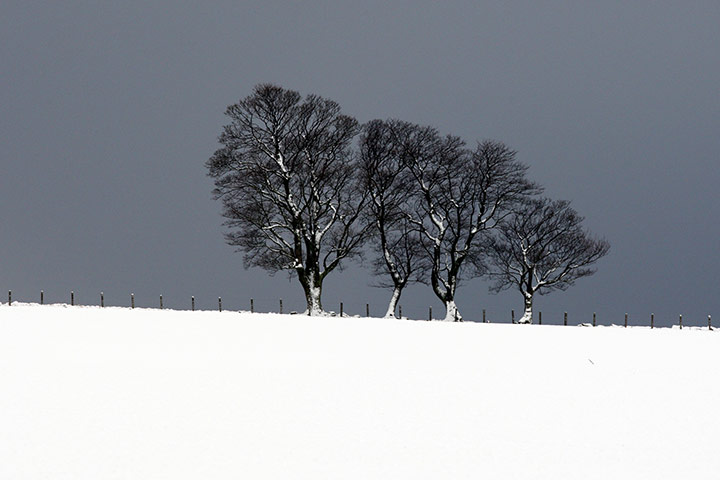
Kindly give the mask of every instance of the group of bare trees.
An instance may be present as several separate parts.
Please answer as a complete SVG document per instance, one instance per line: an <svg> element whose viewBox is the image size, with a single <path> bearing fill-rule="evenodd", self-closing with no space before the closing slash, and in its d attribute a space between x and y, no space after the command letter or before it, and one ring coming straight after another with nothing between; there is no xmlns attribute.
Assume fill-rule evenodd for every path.
<svg viewBox="0 0 720 480"><path fill-rule="evenodd" d="M527 167L516 159L516 152L497 141L484 141L471 148L459 137L440 134L436 129L397 120L373 120L362 126L354 119L342 113L338 103L312 95L302 98L300 94L271 84L260 84L251 95L225 110L230 120L218 139L222 146L207 162L210 176L215 179L215 198L222 199L228 242L243 251L246 266L259 266L273 273L283 270L294 272L304 290L309 315L322 315L321 295L324 278L345 260L370 251L371 265L381 284L393 289L386 316L392 317L403 289L411 282L427 283L446 308L445 321L462 320L454 298L461 280L485 275L495 280L492 290L515 287L524 295L525 313L521 321L531 323L533 294L566 288L578 278L594 273L591 265L609 251L608 242L591 237L582 227L582 218L565 202L539 198L543 189L526 178Z"/></svg>

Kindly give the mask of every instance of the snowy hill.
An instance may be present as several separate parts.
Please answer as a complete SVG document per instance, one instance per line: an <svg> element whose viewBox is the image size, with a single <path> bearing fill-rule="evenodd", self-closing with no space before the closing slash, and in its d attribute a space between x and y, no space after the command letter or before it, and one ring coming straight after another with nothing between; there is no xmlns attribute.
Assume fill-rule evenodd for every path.
<svg viewBox="0 0 720 480"><path fill-rule="evenodd" d="M454 324L373 319L310 318L302 316L59 306L0 306L0 479L218 479L222 478L333 479L359 478L528 479L718 479L720 464L718 455L720 335L705 329L671 329Z"/></svg>

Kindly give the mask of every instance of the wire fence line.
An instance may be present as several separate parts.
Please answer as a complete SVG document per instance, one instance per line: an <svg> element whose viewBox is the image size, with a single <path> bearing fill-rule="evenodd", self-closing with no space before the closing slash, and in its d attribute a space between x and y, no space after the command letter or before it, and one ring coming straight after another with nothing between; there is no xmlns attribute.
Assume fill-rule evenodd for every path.
<svg viewBox="0 0 720 480"><path fill-rule="evenodd" d="M662 328L668 328L658 325L654 312L650 314L645 322L630 318L627 312L620 321L600 322L596 313L580 322L575 319L570 319L567 312L563 312L562 317L555 315L543 317L543 311L539 311L533 315L532 323L538 325L586 326L590 327L603 326L610 326ZM255 313L299 314L303 312L289 308L282 298L274 299L270 297L252 298L247 299L247 309L237 308L227 310ZM346 310L346 302L338 302L337 311L325 309L328 315L344 317L377 317L381 315L373 315L370 303L350 302L353 306L352 312ZM518 323L515 310L510 310L509 315L489 315L485 308L475 316L465 316L464 321L479 323L497 323L514 324ZM70 291L68 297L70 306L128 307L132 309L136 308L135 293L130 293L128 297L128 303L123 305L111 305L106 302L104 291L99 293L98 302L90 304L76 302L75 291ZM674 322L670 322L670 327L705 327L709 330L714 330L711 315L707 315L707 322L687 321L681 313ZM197 308L196 296L190 296L187 300L187 309L194 311L208 311ZM151 308L166 309L165 302L163 295L158 295L156 304L152 306L144 306L139 308ZM57 302L45 302L45 293L42 289L39 294L39 305L47 305L59 304ZM9 290L7 300L7 305L12 307L13 302L19 302ZM402 305L398 305L395 315L399 318L410 319L403 314ZM413 320L437 320L430 305L427 318ZM224 310L222 297L217 297L217 306L215 310L222 312ZM255 308L260 305L256 300L261 300L264 308ZM275 307L267 307L270 302L275 302Z"/></svg>

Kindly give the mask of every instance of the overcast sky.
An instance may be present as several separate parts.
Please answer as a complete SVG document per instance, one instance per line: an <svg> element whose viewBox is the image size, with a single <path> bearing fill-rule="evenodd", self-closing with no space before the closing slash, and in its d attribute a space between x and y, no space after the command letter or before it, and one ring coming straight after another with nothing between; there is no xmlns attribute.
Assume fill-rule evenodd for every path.
<svg viewBox="0 0 720 480"><path fill-rule="evenodd" d="M263 81L333 99L360 121L390 117L438 127L442 132L460 135L470 143L491 137L512 146L550 197L571 200L593 232L611 241L611 254L599 262L596 276L579 280L571 289L537 298L545 320L561 321L562 311L589 322L595 310L601 322L621 322L626 311L634 321L647 323L652 311L660 321L675 321L679 313L698 324L714 313L720 325L720 226L718 221L720 125L720 3L716 1L494 2L462 1L191 2L173 1L86 1L46 2L4 0L0 7L0 288L21 300L36 301L42 288L48 301L67 301L73 289L80 303L97 303L101 289L110 303L128 304L131 291L141 306L154 306L162 293L168 306L186 309L193 294L202 308L212 308L220 295L228 308L248 308L252 296L259 310L277 309L277 299L284 298L286 310L304 308L299 284L285 275L243 269L242 256L224 243L220 203L213 201L204 163L216 148L225 107L250 94L254 85ZM384 312L389 292L369 286L373 280L364 269L349 265L347 270L328 277L323 305L334 310L341 299L350 313L361 313L368 301L376 314ZM458 290L459 307L467 319L479 318L481 309L507 322L511 309L522 310L520 293L489 294L486 280L471 280ZM404 313L423 318L431 304L441 316L443 310L427 286L410 289L401 301Z"/></svg>

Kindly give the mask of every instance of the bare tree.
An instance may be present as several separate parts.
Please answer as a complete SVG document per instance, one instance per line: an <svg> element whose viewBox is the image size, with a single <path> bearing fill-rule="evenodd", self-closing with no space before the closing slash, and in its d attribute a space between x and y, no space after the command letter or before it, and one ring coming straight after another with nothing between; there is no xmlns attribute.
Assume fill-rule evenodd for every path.
<svg viewBox="0 0 720 480"><path fill-rule="evenodd" d="M425 255L426 267L430 274L429 282L434 292L446 307L445 321L461 320L455 301L456 290L462 278L462 271L468 259L474 260L480 257L478 250L481 246L478 241L482 233L495 227L511 210L516 203L540 190L525 178L527 167L516 159L516 153L500 142L490 141L480 142L474 151L468 150L460 138L452 136L441 137L434 128L409 126L402 141L404 161L413 178L415 194L409 217L420 234ZM470 266L478 270L482 262L472 261Z"/></svg>
<svg viewBox="0 0 720 480"><path fill-rule="evenodd" d="M258 266L272 272L287 270L296 274L304 291L309 316L322 314L321 292L324 279L347 258L359 254L367 229L360 224L359 215L365 204L366 194L359 188L356 176L356 158L351 147L359 128L356 120L341 113L340 106L335 102L312 95L302 99L299 93L269 84L255 86L253 94L227 108L226 113L230 120L218 138L222 146L206 163L211 177L215 178L215 196L223 202L223 214L230 231L226 236L227 242L245 252L244 258L246 266Z"/></svg>
<svg viewBox="0 0 720 480"><path fill-rule="evenodd" d="M537 293L542 294L555 290L565 290L574 283L576 279L591 275L595 272L591 265L608 253L610 247L608 241L593 238L582 227L583 217L579 216L567 201L554 201L547 199L533 199L523 203L521 208L500 224L489 251L489 259L494 268L488 273L496 281L491 290L496 292L516 286L524 297L524 314L519 323L532 323L533 296Z"/></svg>
<svg viewBox="0 0 720 480"><path fill-rule="evenodd" d="M409 218L407 210L412 193L409 173L403 162L401 140L411 126L403 122L374 120L364 125L360 143L360 163L362 184L369 194L370 199L366 213L367 223L374 225L372 239L378 253L373 259L372 264L375 275L389 277L390 281L378 281L379 286L393 288L385 317L394 317L397 304L404 288L410 282L419 280L423 274L419 258L421 253L418 233Z"/></svg>

